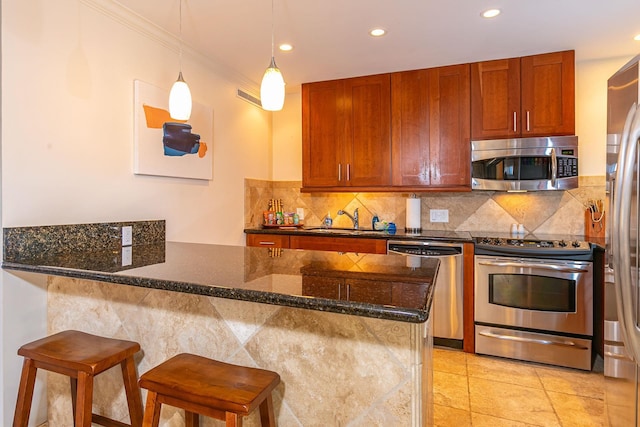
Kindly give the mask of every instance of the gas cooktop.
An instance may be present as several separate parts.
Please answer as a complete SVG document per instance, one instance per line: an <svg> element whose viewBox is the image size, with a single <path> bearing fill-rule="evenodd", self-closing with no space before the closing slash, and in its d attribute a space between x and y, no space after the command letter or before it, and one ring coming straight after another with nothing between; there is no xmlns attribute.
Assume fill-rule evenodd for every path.
<svg viewBox="0 0 640 427"><path fill-rule="evenodd" d="M475 244L475 253L483 255L496 255L520 257L525 256L533 258L541 258L586 259L590 259L592 255L592 250L591 246L588 242L577 240L572 240L536 239L513 236L507 237L495 237L483 236L474 238Z"/></svg>

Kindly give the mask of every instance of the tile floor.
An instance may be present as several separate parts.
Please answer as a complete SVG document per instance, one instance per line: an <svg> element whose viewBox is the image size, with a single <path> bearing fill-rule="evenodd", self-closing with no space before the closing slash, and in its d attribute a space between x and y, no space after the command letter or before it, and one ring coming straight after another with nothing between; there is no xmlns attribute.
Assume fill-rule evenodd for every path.
<svg viewBox="0 0 640 427"><path fill-rule="evenodd" d="M512 426L581 426L607 426L604 399L604 379L602 373L583 371L465 353L444 348L434 348L434 425L438 427L487 426L493 427Z"/></svg>

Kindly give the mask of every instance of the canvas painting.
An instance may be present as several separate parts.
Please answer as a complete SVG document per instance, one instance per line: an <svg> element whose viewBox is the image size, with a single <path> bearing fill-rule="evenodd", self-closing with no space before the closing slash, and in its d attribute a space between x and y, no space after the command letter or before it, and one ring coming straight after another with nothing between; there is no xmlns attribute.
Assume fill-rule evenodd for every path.
<svg viewBox="0 0 640 427"><path fill-rule="evenodd" d="M138 174L208 180L213 180L213 156L212 152L213 120L213 109L193 101L192 112L188 121L179 121L171 119L168 109L169 92L139 80L134 80L134 173Z"/></svg>

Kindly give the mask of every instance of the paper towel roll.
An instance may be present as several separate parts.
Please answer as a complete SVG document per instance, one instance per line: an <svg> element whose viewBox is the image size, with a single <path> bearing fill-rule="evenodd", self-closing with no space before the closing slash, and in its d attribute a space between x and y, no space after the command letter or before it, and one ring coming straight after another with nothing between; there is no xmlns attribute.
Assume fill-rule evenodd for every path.
<svg viewBox="0 0 640 427"><path fill-rule="evenodd" d="M421 232L421 198L411 197L406 200L406 222L405 231L408 233L417 233Z"/></svg>

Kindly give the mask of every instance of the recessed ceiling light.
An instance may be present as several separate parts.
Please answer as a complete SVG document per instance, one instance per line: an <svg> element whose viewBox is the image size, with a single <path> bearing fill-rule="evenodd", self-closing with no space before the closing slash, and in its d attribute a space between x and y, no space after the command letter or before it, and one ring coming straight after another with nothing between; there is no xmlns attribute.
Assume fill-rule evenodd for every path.
<svg viewBox="0 0 640 427"><path fill-rule="evenodd" d="M634 38L634 40L639 41L640 41L640 34L637 34Z"/></svg>
<svg viewBox="0 0 640 427"><path fill-rule="evenodd" d="M286 52L293 50L293 46L291 44L287 43L282 43L284 44L280 44L279 47L280 50Z"/></svg>
<svg viewBox="0 0 640 427"><path fill-rule="evenodd" d="M380 37L385 35L386 34L386 30L381 28L375 28L371 30L370 30L369 34L374 37Z"/></svg>
<svg viewBox="0 0 640 427"><path fill-rule="evenodd" d="M498 9L490 9L483 12L482 15L485 18L492 18L497 16L502 12Z"/></svg>

